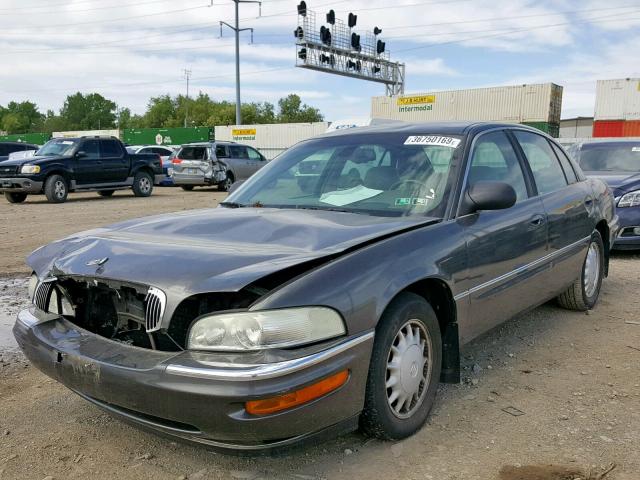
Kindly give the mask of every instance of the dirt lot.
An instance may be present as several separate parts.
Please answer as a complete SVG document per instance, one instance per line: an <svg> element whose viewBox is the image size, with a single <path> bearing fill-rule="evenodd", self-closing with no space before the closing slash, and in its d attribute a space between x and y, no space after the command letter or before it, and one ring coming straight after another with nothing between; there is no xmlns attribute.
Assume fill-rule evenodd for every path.
<svg viewBox="0 0 640 480"><path fill-rule="evenodd" d="M150 199L134 199L124 192L107 201L92 195L76 196L66 205L48 205L38 201L16 206L0 203L1 238L4 253L0 261L0 273L14 274L0 281L0 479L283 479L334 479L509 480L640 479L640 302L640 255L618 254L613 260L610 278L604 283L600 305L588 315L565 311L547 304L502 326L465 347L463 384L442 386L428 424L415 436L397 444L370 440L356 433L317 446L302 448L285 457L236 458L177 443L145 433L114 420L30 367L8 340L8 326L19 309L26 303L23 257L40 244L73 232L140 215L212 205L222 196L212 191L191 192L163 189Z"/></svg>

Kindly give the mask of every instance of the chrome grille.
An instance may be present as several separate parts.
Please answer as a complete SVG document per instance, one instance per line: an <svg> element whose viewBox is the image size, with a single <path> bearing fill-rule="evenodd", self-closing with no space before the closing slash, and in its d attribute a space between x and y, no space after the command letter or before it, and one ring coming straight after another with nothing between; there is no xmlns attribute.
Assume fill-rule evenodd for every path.
<svg viewBox="0 0 640 480"><path fill-rule="evenodd" d="M166 295L160 290L154 287L150 287L145 299L146 304L145 315L145 326L147 332L151 332L158 331L161 327L162 320L166 305Z"/></svg>
<svg viewBox="0 0 640 480"><path fill-rule="evenodd" d="M40 283L37 288L34 296L33 303L40 309L46 312L48 308L48 304L51 293L54 287L54 281L45 282Z"/></svg>

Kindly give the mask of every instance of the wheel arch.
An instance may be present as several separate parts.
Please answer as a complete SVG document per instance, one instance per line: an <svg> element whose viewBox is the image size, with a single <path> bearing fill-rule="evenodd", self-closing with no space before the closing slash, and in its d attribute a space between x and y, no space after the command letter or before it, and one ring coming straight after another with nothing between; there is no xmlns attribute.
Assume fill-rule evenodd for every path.
<svg viewBox="0 0 640 480"><path fill-rule="evenodd" d="M611 247L610 242L610 230L607 221L603 219L596 224L595 229L600 233L604 245L605 267L605 272L604 270L605 277L608 276L609 270L610 251Z"/></svg>
<svg viewBox="0 0 640 480"><path fill-rule="evenodd" d="M400 294L404 292L409 292L419 295L427 301L435 312L440 328L442 340L442 371L440 381L444 383L460 383L460 350L456 304L450 287L444 280L434 277L428 277L408 285L397 293L389 302L385 308Z"/></svg>

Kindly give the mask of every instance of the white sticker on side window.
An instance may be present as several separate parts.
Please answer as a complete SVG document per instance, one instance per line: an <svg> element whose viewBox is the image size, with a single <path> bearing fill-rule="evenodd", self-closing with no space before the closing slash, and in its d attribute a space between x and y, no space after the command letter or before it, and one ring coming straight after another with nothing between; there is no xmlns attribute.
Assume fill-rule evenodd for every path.
<svg viewBox="0 0 640 480"><path fill-rule="evenodd" d="M632 147L632 152L640 152L640 147Z"/></svg>
<svg viewBox="0 0 640 480"><path fill-rule="evenodd" d="M462 140L451 137L441 136L411 136L407 138L404 144L407 145L435 146L442 146L456 149Z"/></svg>

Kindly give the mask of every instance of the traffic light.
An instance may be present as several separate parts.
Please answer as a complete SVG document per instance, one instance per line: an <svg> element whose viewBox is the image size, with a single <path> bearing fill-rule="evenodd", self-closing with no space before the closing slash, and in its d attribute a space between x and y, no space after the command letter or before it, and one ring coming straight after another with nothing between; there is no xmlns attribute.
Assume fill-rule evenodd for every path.
<svg viewBox="0 0 640 480"><path fill-rule="evenodd" d="M374 65L372 69L372 71L375 75L376 74L381 72L381 67L378 65Z"/></svg>
<svg viewBox="0 0 640 480"><path fill-rule="evenodd" d="M354 13L349 13L348 20L348 24L349 28L353 28L356 26L357 20L357 15L353 14Z"/></svg>
<svg viewBox="0 0 640 480"><path fill-rule="evenodd" d="M320 61L323 63L327 63L334 67L335 64L335 58L333 54L329 56L324 54L321 54L320 57Z"/></svg>
<svg viewBox="0 0 640 480"><path fill-rule="evenodd" d="M302 48L298 53L298 58L302 60L306 60L307 58L307 50L306 48Z"/></svg>
<svg viewBox="0 0 640 480"><path fill-rule="evenodd" d="M305 1L301 1L299 5L297 7L298 15L303 16L303 17L307 15L307 6Z"/></svg>
<svg viewBox="0 0 640 480"><path fill-rule="evenodd" d="M361 49L360 35L356 34L357 33L352 33L351 38L351 46L354 50L358 51L362 50Z"/></svg>
<svg viewBox="0 0 640 480"><path fill-rule="evenodd" d="M300 26L298 26L296 30L294 32L294 36L299 39L303 39L304 37L304 31L302 27Z"/></svg>
<svg viewBox="0 0 640 480"><path fill-rule="evenodd" d="M331 45L331 33L330 29L324 26L323 25L320 29L320 38L323 43L329 46Z"/></svg>
<svg viewBox="0 0 640 480"><path fill-rule="evenodd" d="M380 35L378 34L382 33L382 29L380 29L380 28L376 26L376 28L375 26L373 32L375 36Z"/></svg>
<svg viewBox="0 0 640 480"><path fill-rule="evenodd" d="M347 62L347 66L349 69L353 69L357 71L361 71L361 68L362 66L360 61L352 62L354 61L350 60Z"/></svg>
<svg viewBox="0 0 640 480"><path fill-rule="evenodd" d="M386 44L386 43L381 40L378 40L376 46L376 51L379 55L385 52Z"/></svg>
<svg viewBox="0 0 640 480"><path fill-rule="evenodd" d="M332 25L335 25L335 20L336 20L335 16L335 12L333 9L329 11L326 16L327 22L328 23Z"/></svg>

